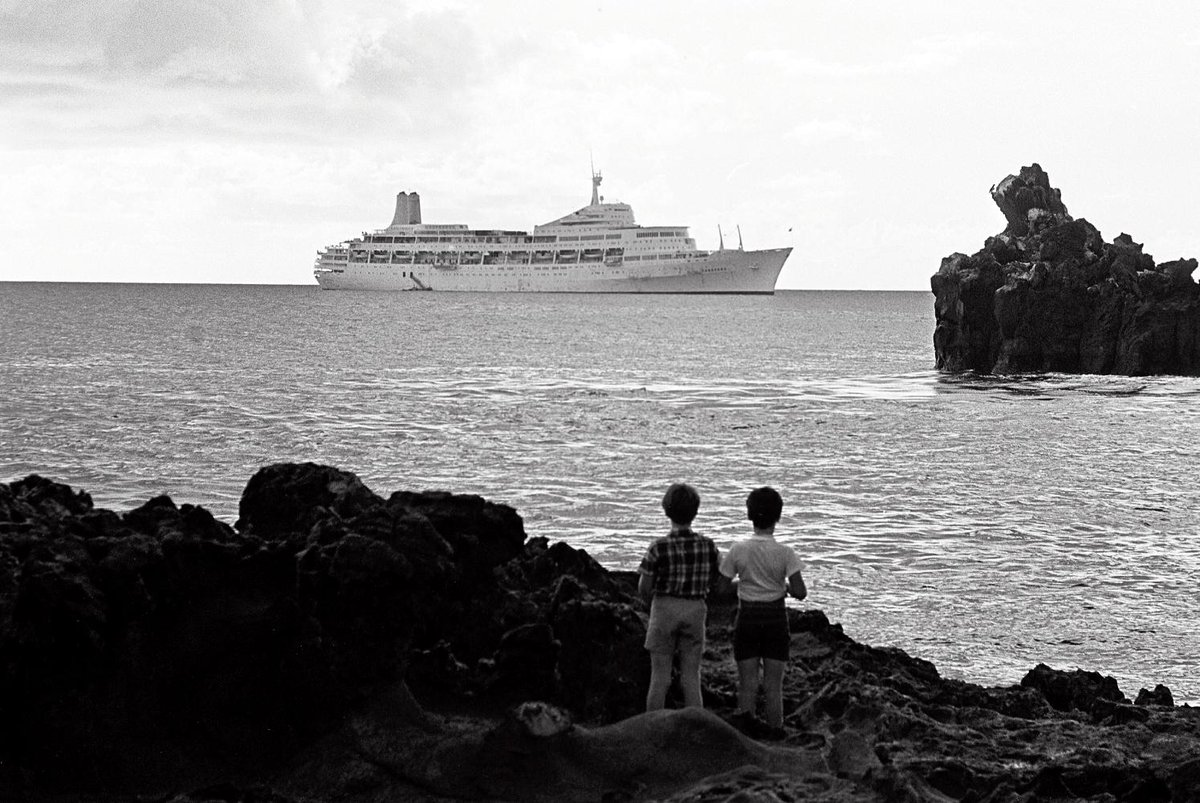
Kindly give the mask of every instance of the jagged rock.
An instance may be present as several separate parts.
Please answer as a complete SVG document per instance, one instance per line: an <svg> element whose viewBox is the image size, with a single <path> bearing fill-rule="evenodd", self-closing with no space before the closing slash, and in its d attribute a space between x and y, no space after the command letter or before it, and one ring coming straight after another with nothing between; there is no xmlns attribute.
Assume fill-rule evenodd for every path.
<svg viewBox="0 0 1200 803"><path fill-rule="evenodd" d="M855 730L842 730L833 736L829 757L830 767L839 777L861 779L871 772L881 768L882 764L871 741Z"/></svg>
<svg viewBox="0 0 1200 803"><path fill-rule="evenodd" d="M1004 235L1023 237L1028 233L1035 222L1051 223L1055 221L1069 220L1066 208L1062 203L1060 191L1050 186L1048 177L1038 164L1022 169L1019 175L1010 175L993 187L989 192L1008 222Z"/></svg>
<svg viewBox="0 0 1200 803"><path fill-rule="evenodd" d="M557 696L559 687L558 659L562 643L555 638L553 629L546 623L532 623L513 628L501 637L493 661L494 673L493 686L510 690L522 700L548 695Z"/></svg>
<svg viewBox="0 0 1200 803"><path fill-rule="evenodd" d="M74 492L68 486L57 483L37 475L30 475L24 479L6 485L0 485L0 523L25 523L37 520L43 524L46 520L60 520L68 517L84 515L92 510L93 504L90 496L84 492Z"/></svg>
<svg viewBox="0 0 1200 803"><path fill-rule="evenodd" d="M460 495L443 492L397 492L392 494L387 503L389 509L424 516L447 541L454 551L456 561L462 569L464 582L471 583L490 576L493 570L520 555L526 538L521 518L511 507L489 503L475 495Z"/></svg>
<svg viewBox="0 0 1200 803"><path fill-rule="evenodd" d="M330 467L309 463L298 464L285 463L270 465L258 470L248 483L239 502L239 518L235 526L238 530L266 538L295 533L306 533L322 519L331 516L348 519L383 503L382 499L365 487L355 475Z"/></svg>
<svg viewBox="0 0 1200 803"><path fill-rule="evenodd" d="M1136 697L1134 704L1140 706L1157 706L1172 707L1175 705L1173 696L1169 688L1161 684L1157 684L1152 692L1145 689L1141 689Z"/></svg>
<svg viewBox="0 0 1200 803"><path fill-rule="evenodd" d="M1002 181L990 190L1007 223L1005 231L987 239L982 249L970 256L956 252L945 259L930 281L935 298L934 348L937 368L944 371L1006 374L1049 371L1136 375L1161 374L1200 375L1200 286L1191 278L1198 261L1184 258L1159 265L1125 232L1108 244L1086 219L1072 219L1042 168L1034 163Z"/></svg>
<svg viewBox="0 0 1200 803"><path fill-rule="evenodd" d="M1037 689L1042 692L1051 706L1060 711L1076 710L1091 713L1103 702L1129 702L1120 691L1115 679L1110 676L1104 676L1099 673L1076 670L1069 672L1054 670L1044 664L1039 664L1020 681L1022 686Z"/></svg>
<svg viewBox="0 0 1200 803"><path fill-rule="evenodd" d="M471 496L437 492L393 494L386 502L347 472L313 464L277 464L258 471L245 488L237 530L214 519L206 510L159 496L122 515L93 509L89 496L36 476L0 488L0 636L0 760L8 744L22 763L72 782L118 783L143 771L134 744L168 741L166 774L190 768L189 752L200 742L225 765L269 764L330 728L365 698L403 678L410 668L436 707L442 694L511 701L531 693L574 708L586 720L639 711L646 657L640 645L644 632L632 595L584 552L540 539L527 545L521 520L514 510ZM58 765L59 754L89 756L88 761Z"/></svg>

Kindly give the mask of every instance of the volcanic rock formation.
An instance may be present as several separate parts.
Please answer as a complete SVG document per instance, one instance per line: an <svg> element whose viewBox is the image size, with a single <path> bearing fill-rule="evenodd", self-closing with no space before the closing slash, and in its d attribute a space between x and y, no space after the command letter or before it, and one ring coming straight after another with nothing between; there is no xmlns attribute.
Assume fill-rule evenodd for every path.
<svg viewBox="0 0 1200 803"><path fill-rule="evenodd" d="M899 651L857 644L818 610L790 610L793 657L785 684L785 738L764 743L768 730L732 717L738 680L729 647L733 608L729 599L711 600L704 694L707 708L641 713L649 673L643 640L645 615L630 573L608 571L579 549L526 536L516 511L471 495L396 492L384 500L347 471L310 464L280 464L262 468L246 486L235 528L216 520L202 508L158 497L124 514L94 508L89 495L36 476L0 486L0 799L227 801L675 801L1114 800L1195 801L1200 793L1200 710L1174 704L1169 688L1142 689L1132 704L1111 677L1038 665L1017 687L989 688L942 678L932 664Z"/></svg>
<svg viewBox="0 0 1200 803"><path fill-rule="evenodd" d="M1192 278L1197 259L1181 259L1157 265L1127 233L1107 244L1098 230L1084 219L1073 220L1042 168L1035 163L995 185L990 193L1007 220L1005 231L987 239L982 249L969 257L958 252L945 258L931 282L935 300L936 327L934 341L937 368L946 371L1006 374L1044 372L1140 375L1163 374L1200 375L1200 287Z"/></svg>

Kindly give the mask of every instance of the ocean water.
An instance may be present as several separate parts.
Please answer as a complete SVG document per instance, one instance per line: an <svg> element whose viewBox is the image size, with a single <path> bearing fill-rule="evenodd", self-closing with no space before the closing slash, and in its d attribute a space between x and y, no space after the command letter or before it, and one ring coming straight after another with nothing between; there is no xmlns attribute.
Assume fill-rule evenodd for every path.
<svg viewBox="0 0 1200 803"><path fill-rule="evenodd" d="M376 492L435 489L477 494L518 508L529 535L569 541L612 568L634 568L649 540L665 530L659 500L670 481L692 481L703 497L697 526L724 546L747 531L743 498L756 485L773 484L786 499L778 536L803 554L812 607L821 608L858 641L902 648L935 663L942 674L988 685L1012 685L1037 663L1113 674L1127 695L1164 682L1180 701L1200 701L1200 521L1194 474L1200 466L1200 379L1053 375L991 378L940 375L933 370L931 293L783 291L772 297L506 295L326 292L314 287L0 284L0 481L37 473L90 492L98 505L123 512L162 492L233 522L241 490L256 468L277 461L317 461L355 472Z"/></svg>

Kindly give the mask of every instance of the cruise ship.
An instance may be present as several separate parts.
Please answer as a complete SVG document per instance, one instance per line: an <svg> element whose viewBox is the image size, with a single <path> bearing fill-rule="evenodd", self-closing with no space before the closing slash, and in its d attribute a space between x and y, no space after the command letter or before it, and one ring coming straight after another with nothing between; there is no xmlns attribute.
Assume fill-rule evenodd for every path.
<svg viewBox="0 0 1200 803"><path fill-rule="evenodd" d="M599 192L602 176L593 170L591 203L568 215L534 227L533 232L471 228L461 224L423 224L419 196L416 192L399 192L391 225L318 251L314 269L315 278L323 289L349 290L605 293L773 294L777 278L792 248L749 251L738 248L719 247L716 251L698 250L686 226L638 226L629 204L605 202Z"/></svg>

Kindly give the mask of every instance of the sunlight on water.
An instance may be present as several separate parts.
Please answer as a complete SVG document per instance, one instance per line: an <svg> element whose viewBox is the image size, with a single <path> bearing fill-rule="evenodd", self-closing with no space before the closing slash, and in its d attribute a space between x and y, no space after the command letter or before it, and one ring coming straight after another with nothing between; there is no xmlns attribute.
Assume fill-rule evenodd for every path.
<svg viewBox="0 0 1200 803"><path fill-rule="evenodd" d="M923 293L781 293L772 298L510 296L326 293L304 288L9 285L0 304L6 394L0 401L0 480L39 473L89 491L99 505L124 511L162 492L233 522L242 487L257 468L271 462L313 460L353 471L378 493L436 488L476 494L517 507L530 535L569 540L612 568L634 568L650 538L664 529L658 502L667 483L682 478L697 484L704 500L697 526L725 545L745 532L743 497L756 484L776 485L788 503L780 535L805 555L811 600L859 641L900 647L935 662L942 673L984 683L1013 684L1037 662L1113 673L1126 695L1165 682L1180 701L1200 699L1200 635L1195 627L1200 548L1192 474L1200 461L1199 380L1049 375L999 378L940 375L932 369L932 301Z"/></svg>

